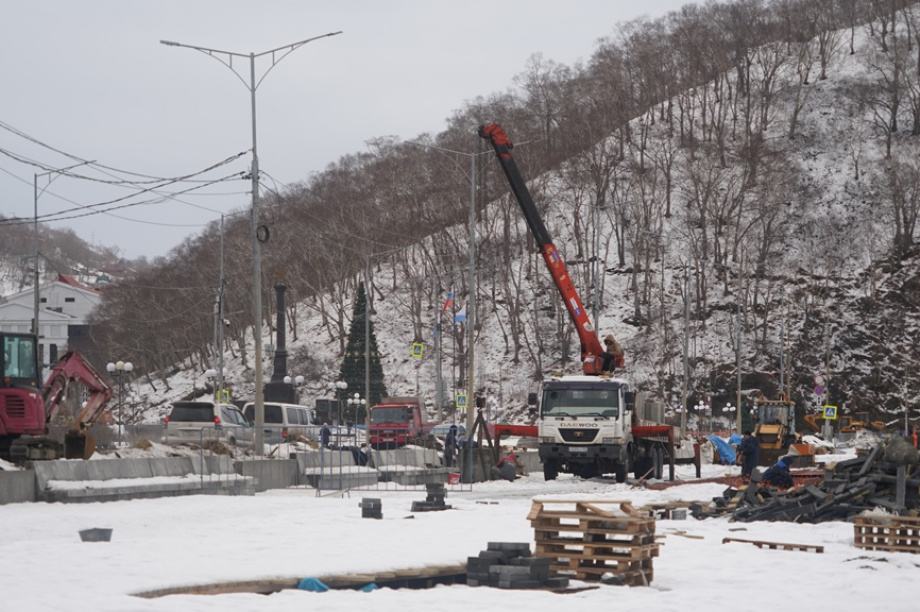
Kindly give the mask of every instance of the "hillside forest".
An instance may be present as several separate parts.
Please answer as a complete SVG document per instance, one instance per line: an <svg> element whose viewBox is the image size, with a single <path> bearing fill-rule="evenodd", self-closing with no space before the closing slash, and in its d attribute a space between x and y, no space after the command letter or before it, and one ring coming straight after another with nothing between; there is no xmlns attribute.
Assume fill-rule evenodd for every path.
<svg viewBox="0 0 920 612"><path fill-rule="evenodd" d="M689 406L704 398L715 407L734 400L739 388L745 399L787 391L803 410L830 399L847 411L867 411L887 423L919 418L920 252L915 241L920 200L920 5L901 0L739 0L689 4L665 17L614 24L587 61L568 67L535 54L507 89L466 101L446 121L446 130L405 141L385 135L285 189L264 182L261 215L271 237L261 246L263 326L274 330L274 285L286 285L289 362L318 397L343 360L358 283L366 284L389 390L416 386L431 395L430 369L420 376L395 348L428 341L449 291L470 308L477 357L476 394L500 397L503 408L520 408L533 382L555 371L579 372L578 338L487 142L477 136L478 125L499 122L515 143L515 158L591 317L622 342L635 384L670 407L680 406L685 381ZM92 321L92 341L79 349L102 364L110 354L130 354L142 381L162 391L177 370L215 367L214 302L223 296L223 359L243 367L234 383L241 395L252 389L252 233L246 214L190 237L167 255L110 284ZM455 387L466 385L467 329L447 324L444 361ZM812 378L826 375L827 397L814 397ZM19 257L15 241L3 239L5 257Z"/></svg>

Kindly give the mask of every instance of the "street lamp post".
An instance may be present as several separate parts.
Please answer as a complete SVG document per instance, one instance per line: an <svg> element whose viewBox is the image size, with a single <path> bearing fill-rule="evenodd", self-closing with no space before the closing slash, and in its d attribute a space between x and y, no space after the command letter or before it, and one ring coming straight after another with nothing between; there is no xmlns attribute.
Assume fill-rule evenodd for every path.
<svg viewBox="0 0 920 612"><path fill-rule="evenodd" d="M34 205L34 307L32 331L35 336L36 346L41 347L41 336L39 324L40 310L40 245L38 221L38 203L39 197L57 176L71 169L84 165L94 163L93 161L85 161L67 167L34 174L33 181ZM49 176L48 184L39 191L38 184L39 177ZM43 374L44 364L44 348L41 349L40 370L39 375Z"/></svg>
<svg viewBox="0 0 920 612"><path fill-rule="evenodd" d="M119 403L118 404L118 443L120 447L122 443L122 429L124 422L123 415L124 393L124 377L133 370L133 363L120 360L116 362L109 362L105 369L117 380L118 384Z"/></svg>
<svg viewBox="0 0 920 612"><path fill-rule="evenodd" d="M289 385L293 384L295 388L296 399L296 403L300 405L300 389L304 383L304 376L298 375L292 379L292 376L286 375L283 380L285 384Z"/></svg>
<svg viewBox="0 0 920 612"><path fill-rule="evenodd" d="M698 413L700 416L701 426L702 424L702 417L708 410L709 416L709 430L712 434L712 411L710 406L700 399L697 406Z"/></svg>
<svg viewBox="0 0 920 612"><path fill-rule="evenodd" d="M728 417L729 427L729 431L733 430L732 429L732 414L735 410L735 407L732 406L731 402L728 402L722 409L723 413L729 416Z"/></svg>
<svg viewBox="0 0 920 612"><path fill-rule="evenodd" d="M475 300L477 288L475 257L476 223L476 157L491 152L483 151L471 153L458 151L420 143L411 143L411 144L445 153L469 157L470 161L470 179L471 183L470 200L470 212L469 231L470 235L469 254L469 295L467 303L466 319L468 335L467 392L467 431L472 431L473 427L475 405L474 364L474 331L476 316Z"/></svg>
<svg viewBox="0 0 920 612"><path fill-rule="evenodd" d="M337 423L340 427L342 423L342 405L343 401L341 396L343 395L348 386L347 382L344 381L328 382L327 387L334 396L336 400L338 409L338 416Z"/></svg>
<svg viewBox="0 0 920 612"><path fill-rule="evenodd" d="M249 90L251 99L252 153L251 181L252 187L252 210L251 225L253 256L253 326L255 370L255 447L261 455L264 419L264 400L262 382L261 291L261 269L260 240L267 240L267 236L260 230L259 219L259 173L257 145L256 100L257 88L274 66L290 53L311 41L340 34L338 31L306 39L267 51L247 54L225 51L161 40L161 44L192 49L203 53L213 58L229 68ZM233 58L249 58L249 82L233 67ZM271 65L256 80L255 59L267 55L271 55Z"/></svg>
<svg viewBox="0 0 920 612"><path fill-rule="evenodd" d="M354 410L354 419L356 426L358 422L359 409L366 406L367 400L360 397L360 394L356 392L352 397L348 398L347 403L350 408ZM366 414L365 421L369 428L369 418ZM356 441L357 439L357 427L356 429Z"/></svg>
<svg viewBox="0 0 920 612"><path fill-rule="evenodd" d="M222 383L227 374L226 369L216 369L212 368L207 370L206 370L204 374L206 378L214 384L214 399L216 403L225 403L222 391Z"/></svg>

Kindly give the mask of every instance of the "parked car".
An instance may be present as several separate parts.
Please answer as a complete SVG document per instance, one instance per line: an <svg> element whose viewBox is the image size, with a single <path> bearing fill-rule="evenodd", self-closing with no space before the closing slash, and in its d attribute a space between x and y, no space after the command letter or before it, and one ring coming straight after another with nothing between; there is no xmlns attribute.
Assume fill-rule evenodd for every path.
<svg viewBox="0 0 920 612"><path fill-rule="evenodd" d="M441 424L443 425L438 425L432 428L432 434L439 438L445 438L447 435L451 426L450 424ZM458 440L462 434L464 438L466 431L465 426L461 425L457 425L457 434Z"/></svg>
<svg viewBox="0 0 920 612"><path fill-rule="evenodd" d="M301 405L272 402L264 402L264 444L277 444L287 442L299 436L315 441L319 439L319 431L321 424L317 423L314 409ZM243 415L247 423L254 425L255 421L255 404L250 402L243 407Z"/></svg>
<svg viewBox="0 0 920 612"><path fill-rule="evenodd" d="M166 419L166 443L184 442L201 443L212 439L222 441L232 445L253 445L254 431L238 408L230 404L220 404L208 401L174 402Z"/></svg>

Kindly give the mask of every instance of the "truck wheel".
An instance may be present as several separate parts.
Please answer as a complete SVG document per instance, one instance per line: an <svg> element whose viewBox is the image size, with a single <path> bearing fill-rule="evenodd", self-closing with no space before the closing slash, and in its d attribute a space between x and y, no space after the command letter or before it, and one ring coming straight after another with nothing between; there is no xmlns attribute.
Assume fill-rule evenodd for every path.
<svg viewBox="0 0 920 612"><path fill-rule="evenodd" d="M557 463L552 461L548 461L543 464L544 479L547 481L555 480L558 476L559 468Z"/></svg>
<svg viewBox="0 0 920 612"><path fill-rule="evenodd" d="M659 445L655 445L653 448L653 455L652 459L654 466L653 473L653 477L659 480L663 478L664 454L664 449Z"/></svg>
<svg viewBox="0 0 920 612"><path fill-rule="evenodd" d="M652 467L652 461L650 457L643 457L634 462L633 469L634 478L639 479L646 478L652 476L648 473Z"/></svg>

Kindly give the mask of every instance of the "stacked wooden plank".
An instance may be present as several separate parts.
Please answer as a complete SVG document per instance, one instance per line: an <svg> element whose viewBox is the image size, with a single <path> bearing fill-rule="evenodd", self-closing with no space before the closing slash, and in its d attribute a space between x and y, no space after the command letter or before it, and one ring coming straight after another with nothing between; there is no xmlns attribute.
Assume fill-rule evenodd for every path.
<svg viewBox="0 0 920 612"><path fill-rule="evenodd" d="M728 489L708 507L699 504L691 507L691 513L698 518L729 513L734 520L742 522L759 521L783 521L807 523L842 520L851 521L864 512L879 509L898 515L916 515L920 510L920 469L917 464L916 448L905 449L903 439L896 438L884 445L880 445L863 455L828 467L822 482L784 491L763 485L754 479L746 485Z"/></svg>
<svg viewBox="0 0 920 612"><path fill-rule="evenodd" d="M854 520L854 544L857 548L895 552L906 552L920 555L920 517L914 517L883 515L861 515Z"/></svg>
<svg viewBox="0 0 920 612"><path fill-rule="evenodd" d="M655 519L647 512L639 512L627 501L599 501L534 499L529 517L535 536L535 556L553 560L550 568L555 575L586 581L597 581L634 586L648 585L653 579L653 558L658 556L660 546L655 540Z"/></svg>

